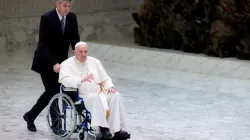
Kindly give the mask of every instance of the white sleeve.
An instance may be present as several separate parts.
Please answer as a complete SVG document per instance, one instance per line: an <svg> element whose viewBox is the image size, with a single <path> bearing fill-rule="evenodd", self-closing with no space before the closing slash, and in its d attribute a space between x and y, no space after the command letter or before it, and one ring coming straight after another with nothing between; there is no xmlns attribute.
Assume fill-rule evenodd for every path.
<svg viewBox="0 0 250 140"><path fill-rule="evenodd" d="M79 77L74 76L74 75L70 68L71 68L71 67L64 64L63 63L60 67L59 79L59 83L60 83L66 87L77 88L78 88L81 83L81 78Z"/></svg>
<svg viewBox="0 0 250 140"><path fill-rule="evenodd" d="M108 88L113 87L114 87L113 82L112 84L112 80L108 75L106 71L101 62L97 59L97 67L100 78L101 85L107 90Z"/></svg>

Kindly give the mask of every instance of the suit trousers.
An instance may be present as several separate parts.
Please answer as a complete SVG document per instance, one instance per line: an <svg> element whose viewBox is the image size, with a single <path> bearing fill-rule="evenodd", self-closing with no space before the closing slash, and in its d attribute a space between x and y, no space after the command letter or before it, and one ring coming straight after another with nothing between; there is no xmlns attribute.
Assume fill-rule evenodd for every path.
<svg viewBox="0 0 250 140"><path fill-rule="evenodd" d="M38 99L36 103L29 112L28 114L31 121L34 121L36 118L48 104L51 98L55 95L60 92L60 83L58 83L58 80L59 74L51 71L52 72L44 72L40 74L43 84L45 88L45 90L41 96ZM55 100L52 105L54 107L51 107L50 112L52 120L52 122L55 126L58 125L59 122L55 122L57 116L57 112L59 112L59 109L57 103L59 103ZM52 126L53 128L53 125Z"/></svg>

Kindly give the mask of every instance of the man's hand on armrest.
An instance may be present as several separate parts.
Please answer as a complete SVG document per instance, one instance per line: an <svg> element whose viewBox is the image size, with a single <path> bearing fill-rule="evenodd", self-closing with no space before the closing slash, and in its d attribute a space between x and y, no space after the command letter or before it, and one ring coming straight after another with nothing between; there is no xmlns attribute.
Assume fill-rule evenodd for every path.
<svg viewBox="0 0 250 140"><path fill-rule="evenodd" d="M114 86L111 81L112 80L107 80L105 81L101 83L100 83L103 88L108 92L106 93L115 93L117 91L114 87Z"/></svg>
<svg viewBox="0 0 250 140"><path fill-rule="evenodd" d="M117 90L113 87L109 88L107 90L108 93L115 93L116 91Z"/></svg>

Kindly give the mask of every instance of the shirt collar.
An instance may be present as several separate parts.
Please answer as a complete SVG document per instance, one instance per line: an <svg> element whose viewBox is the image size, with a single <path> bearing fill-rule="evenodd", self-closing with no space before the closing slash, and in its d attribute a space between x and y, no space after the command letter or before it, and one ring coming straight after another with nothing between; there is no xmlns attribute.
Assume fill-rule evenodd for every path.
<svg viewBox="0 0 250 140"><path fill-rule="evenodd" d="M62 17L58 11L57 7L56 10L58 16L61 22ZM66 16L64 16L65 21L66 20Z"/></svg>
<svg viewBox="0 0 250 140"><path fill-rule="evenodd" d="M84 64L86 62L80 62L75 55L74 58L77 64Z"/></svg>

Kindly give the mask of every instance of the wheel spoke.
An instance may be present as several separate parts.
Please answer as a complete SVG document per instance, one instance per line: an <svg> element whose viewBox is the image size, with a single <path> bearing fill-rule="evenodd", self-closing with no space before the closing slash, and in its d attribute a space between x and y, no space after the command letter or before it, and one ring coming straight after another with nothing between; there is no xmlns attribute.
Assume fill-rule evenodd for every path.
<svg viewBox="0 0 250 140"><path fill-rule="evenodd" d="M59 93L54 96L53 96L48 105L46 114L47 124L50 131L55 138L66 139L67 139L71 136L74 131L76 127L77 116L76 115L76 110L73 102L71 98L67 95L62 93ZM52 117L54 118L52 122Z"/></svg>

